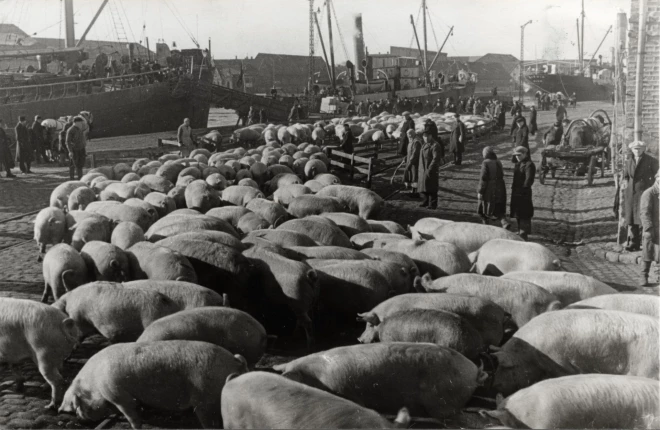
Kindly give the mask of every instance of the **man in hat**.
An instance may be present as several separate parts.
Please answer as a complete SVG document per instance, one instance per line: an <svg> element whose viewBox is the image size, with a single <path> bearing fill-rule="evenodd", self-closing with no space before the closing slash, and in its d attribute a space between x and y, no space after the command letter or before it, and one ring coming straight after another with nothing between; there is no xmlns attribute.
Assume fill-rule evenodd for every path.
<svg viewBox="0 0 660 430"><path fill-rule="evenodd" d="M193 143L192 130L189 118L185 118L183 124L180 125L177 132L177 141L178 141L181 153L181 156L185 158L189 156L193 146L194 142Z"/></svg>
<svg viewBox="0 0 660 430"><path fill-rule="evenodd" d="M525 146L529 151L529 130L526 124L526 119L522 116L518 116L516 119L516 127L513 134L513 142L514 146Z"/></svg>
<svg viewBox="0 0 660 430"><path fill-rule="evenodd" d="M450 135L450 140L449 151L453 153L454 157L454 165L461 165L462 161L462 153L464 152L465 144L467 137L467 130L465 125L460 119L460 115L457 113L454 114L455 122L452 127Z"/></svg>
<svg viewBox="0 0 660 430"><path fill-rule="evenodd" d="M418 170L418 181L417 192L422 193L424 199L420 207L427 207L430 209L437 209L439 183L440 149L440 144L434 140L431 135L431 131L429 127L425 127L423 134L423 143L420 150Z"/></svg>
<svg viewBox="0 0 660 430"><path fill-rule="evenodd" d="M423 104L419 98L417 98L413 106L413 112L421 115L423 112L423 108L424 108Z"/></svg>
<svg viewBox="0 0 660 430"><path fill-rule="evenodd" d="M14 161L10 149L10 144L11 142L5 131L5 125L0 118L0 167L4 167L6 174L6 178L15 178L16 176L12 174L11 170L14 166Z"/></svg>
<svg viewBox="0 0 660 430"><path fill-rule="evenodd" d="M642 272L643 278L641 283L642 287L648 285L648 279L651 265L654 260L656 263L656 273L660 276L660 230L659 226L660 222L659 202L660 196L660 171L655 176L655 182L652 187L643 192L640 204L640 215L642 226L642 255L643 265Z"/></svg>
<svg viewBox="0 0 660 430"><path fill-rule="evenodd" d="M518 123L518 118L522 118L522 114L518 111L516 111L512 110L513 114L513 118L510 129L510 136L514 137L513 136L516 130Z"/></svg>
<svg viewBox="0 0 660 430"><path fill-rule="evenodd" d="M440 98L439 97L436 101L435 105L433 107L432 111L435 113L444 113L444 104L442 99Z"/></svg>
<svg viewBox="0 0 660 430"><path fill-rule="evenodd" d="M411 189L410 196L417 199L419 196L417 189L419 179L418 175L419 161L419 157L421 149L423 143L422 139L417 136L414 129L409 129L407 132L408 141L409 141L406 158L406 165L404 171L404 182L406 189Z"/></svg>
<svg viewBox="0 0 660 430"><path fill-rule="evenodd" d="M69 171L71 180L74 180L74 172L79 180L83 177L83 169L85 162L86 156L85 139L84 141L83 131L84 121L82 117L76 116L73 120L73 126L68 129L66 136L66 148L67 148L70 161Z"/></svg>
<svg viewBox="0 0 660 430"><path fill-rule="evenodd" d="M658 170L658 160L651 156L645 153L646 145L643 141L635 141L629 144L630 153L624 167L622 188L625 190L624 199L624 215L625 221L628 226L628 237L625 249L629 251L635 251L640 249L641 238L639 228L641 223L640 214L640 202L642 194L655 183L655 175Z"/></svg>
<svg viewBox="0 0 660 430"><path fill-rule="evenodd" d="M19 165L20 169L23 174L29 174L33 173L30 169L31 162L33 161L33 149L30 144L29 133L25 116L19 116L19 121L15 128L17 142L16 157L16 161Z"/></svg>
<svg viewBox="0 0 660 430"><path fill-rule="evenodd" d="M344 130L339 147L343 152L350 154L354 153L354 145L353 147L354 140L354 136L350 128L350 124L344 124Z"/></svg>
<svg viewBox="0 0 660 430"><path fill-rule="evenodd" d="M405 119L401 129L400 141L398 149L397 154L401 156L406 156L407 151L407 147L409 142L407 134L407 131L411 129L414 131L415 129L415 124L411 117L410 112L406 111L403 114Z"/></svg>
<svg viewBox="0 0 660 430"><path fill-rule="evenodd" d="M563 132L563 126L560 121L556 121L553 126L548 129L544 135L545 146L554 145L560 145L562 140Z"/></svg>
<svg viewBox="0 0 660 430"><path fill-rule="evenodd" d="M556 112L556 119L559 121L563 121L564 119L568 119L568 116L566 108L564 106L564 102L560 100Z"/></svg>
<svg viewBox="0 0 660 430"><path fill-rule="evenodd" d="M36 157L35 157L37 162L47 163L49 159L46 153L46 149L44 139L44 130L41 124L42 118L37 114L30 129L30 138L32 146L34 149Z"/></svg>
<svg viewBox="0 0 660 430"><path fill-rule="evenodd" d="M429 118L428 117L425 121L425 127L429 127L430 130L433 138L435 141L439 142L439 132L437 126L435 122Z"/></svg>
<svg viewBox="0 0 660 430"><path fill-rule="evenodd" d="M517 161L514 168L510 207L510 218L517 218L518 228L518 233L522 239L527 240L532 230L532 218L534 214L534 208L532 198L532 186L534 182L536 173L536 168L529 155L529 149L523 146L519 146L514 149L514 155Z"/></svg>

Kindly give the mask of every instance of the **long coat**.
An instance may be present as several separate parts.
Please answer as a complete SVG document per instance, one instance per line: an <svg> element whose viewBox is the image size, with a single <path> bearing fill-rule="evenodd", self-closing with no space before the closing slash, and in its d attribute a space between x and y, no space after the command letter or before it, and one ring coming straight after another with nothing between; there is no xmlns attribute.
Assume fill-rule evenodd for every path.
<svg viewBox="0 0 660 430"><path fill-rule="evenodd" d="M478 192L481 196L478 208L478 214L482 216L500 218L506 213L506 186L504 180L503 168L501 162L496 159L486 159L482 162L479 186Z"/></svg>
<svg viewBox="0 0 660 430"><path fill-rule="evenodd" d="M529 134L530 132L526 124L518 126L515 130L513 135L514 139L514 146L523 146L529 149Z"/></svg>
<svg viewBox="0 0 660 430"><path fill-rule="evenodd" d="M35 121L32 125L30 131L30 137L33 148L38 150L44 146L44 128L39 121Z"/></svg>
<svg viewBox="0 0 660 430"><path fill-rule="evenodd" d="M16 160L18 162L24 162L28 163L33 161L33 156L31 144L30 145L29 131L27 127L21 123L18 123L15 128L16 135L17 139Z"/></svg>
<svg viewBox="0 0 660 430"><path fill-rule="evenodd" d="M658 170L658 160L645 153L640 156L639 163L635 164L634 158L630 155L625 164L623 178L627 182L627 186L624 197L624 217L627 225L641 225L640 212L640 202L642 193L653 185L655 181L654 177Z"/></svg>
<svg viewBox="0 0 660 430"><path fill-rule="evenodd" d="M530 159L526 159L515 164L512 187L510 209L510 215L515 218L530 219L534 216L534 208L532 200L532 187L536 173L536 168L534 164Z"/></svg>
<svg viewBox="0 0 660 430"><path fill-rule="evenodd" d="M6 133L4 129L0 128L0 167L4 167L5 170L8 170L14 167L14 161L10 149L10 140Z"/></svg>
<svg viewBox="0 0 660 430"><path fill-rule="evenodd" d="M530 114L529 127L529 132L534 135L536 134L538 130L537 119L537 112L536 110L532 110Z"/></svg>
<svg viewBox="0 0 660 430"><path fill-rule="evenodd" d="M399 155L406 155L407 148L409 141L408 143L407 131L410 129L415 130L415 124L412 118L408 121L404 121L401 130L399 147L398 152Z"/></svg>
<svg viewBox="0 0 660 430"><path fill-rule="evenodd" d="M652 187L643 192L640 203L640 216L643 229L643 259L646 261L655 261L660 264L660 229L659 225L660 221L659 203L660 193L660 188L656 183Z"/></svg>
<svg viewBox="0 0 660 430"><path fill-rule="evenodd" d="M404 172L404 182L409 183L418 183L418 176L419 161L421 149L423 145L423 141L419 138L415 138L409 142L407 149L406 162L406 166Z"/></svg>
<svg viewBox="0 0 660 430"><path fill-rule="evenodd" d="M451 131L450 138L449 152L456 153L463 153L464 151L465 143L467 139L467 130L464 124L459 119L453 126Z"/></svg>
<svg viewBox="0 0 660 430"><path fill-rule="evenodd" d="M439 185L439 180L440 150L440 143L430 140L422 145L420 152L418 172L418 184L417 191L420 192L432 194L437 194Z"/></svg>

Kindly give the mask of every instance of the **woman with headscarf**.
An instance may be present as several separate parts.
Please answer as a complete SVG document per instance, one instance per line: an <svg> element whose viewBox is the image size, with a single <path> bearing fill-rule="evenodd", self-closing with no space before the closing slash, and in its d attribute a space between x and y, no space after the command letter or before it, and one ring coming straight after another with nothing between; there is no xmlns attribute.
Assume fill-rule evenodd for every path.
<svg viewBox="0 0 660 430"><path fill-rule="evenodd" d="M508 229L510 225L506 217L506 188L504 180L503 168L492 147L488 146L483 149L482 155L484 159L482 163L478 193L478 213L482 220L483 224L488 224L488 220L500 221L503 228Z"/></svg>
<svg viewBox="0 0 660 430"><path fill-rule="evenodd" d="M414 129L409 129L407 132L408 143L406 159L406 166L404 172L404 181L406 189L411 189L410 196L413 197L419 197L419 193L417 191L418 173L419 157L422 145L422 141L416 134Z"/></svg>
<svg viewBox="0 0 660 430"><path fill-rule="evenodd" d="M532 198L532 187L536 173L536 165L530 160L529 149L523 146L517 146L514 151L514 156L517 161L514 168L510 207L510 217L517 219L519 234L522 239L527 240L532 228L531 220L534 214L534 208Z"/></svg>
<svg viewBox="0 0 660 430"><path fill-rule="evenodd" d="M529 133L533 135L535 135L538 130L537 121L537 111L535 107L531 105L531 109L529 123Z"/></svg>

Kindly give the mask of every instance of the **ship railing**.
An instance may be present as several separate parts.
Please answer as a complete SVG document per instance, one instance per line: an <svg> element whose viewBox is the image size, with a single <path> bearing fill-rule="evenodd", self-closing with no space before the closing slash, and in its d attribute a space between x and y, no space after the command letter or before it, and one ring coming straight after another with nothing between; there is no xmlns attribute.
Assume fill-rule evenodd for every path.
<svg viewBox="0 0 660 430"><path fill-rule="evenodd" d="M0 88L0 104L9 104L33 101L60 99L94 93L94 87L100 88L100 92L107 92L121 90L139 86L146 86L160 81L156 77L164 75L161 81L168 80L172 89L179 77L175 70L164 68L159 70L146 72L82 80L24 86Z"/></svg>

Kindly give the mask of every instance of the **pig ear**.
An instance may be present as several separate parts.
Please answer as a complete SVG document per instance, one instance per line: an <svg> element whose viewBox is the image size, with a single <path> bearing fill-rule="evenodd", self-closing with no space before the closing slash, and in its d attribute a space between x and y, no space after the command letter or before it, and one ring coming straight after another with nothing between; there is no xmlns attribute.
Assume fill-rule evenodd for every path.
<svg viewBox="0 0 660 430"><path fill-rule="evenodd" d="M75 228L76 230L78 224L77 223L73 225L68 229L71 231L75 231Z"/></svg>
<svg viewBox="0 0 660 430"><path fill-rule="evenodd" d="M308 271L307 274L307 278L312 282L316 282L318 279L318 275L315 270L311 269L313 270Z"/></svg>
<svg viewBox="0 0 660 430"><path fill-rule="evenodd" d="M502 404L505 399L503 395L501 393L497 393L495 400L498 407Z"/></svg>
<svg viewBox="0 0 660 430"><path fill-rule="evenodd" d="M561 302L557 301L552 301L554 302L551 302L547 309L547 311L554 311L562 309L563 306L562 306Z"/></svg>
<svg viewBox="0 0 660 430"><path fill-rule="evenodd" d="M111 259L110 266L111 266L115 269L119 269L120 267L120 266L119 262L115 259L113 259L112 261Z"/></svg>
<svg viewBox="0 0 660 430"><path fill-rule="evenodd" d="M234 358L239 362L240 366L241 373L247 373L249 369L248 370L248 365L247 361L243 356L239 354L234 354Z"/></svg>
<svg viewBox="0 0 660 430"><path fill-rule="evenodd" d="M397 428L408 428L410 424L411 420L411 418L409 412L407 408L403 407L399 411L394 421L394 427Z"/></svg>
<svg viewBox="0 0 660 430"><path fill-rule="evenodd" d="M421 293L425 293L426 291L422 284L422 279L420 276L416 276L414 279L413 284L414 289L418 292Z"/></svg>
<svg viewBox="0 0 660 430"><path fill-rule="evenodd" d="M367 313L358 314L358 321L363 321L375 326L379 325L381 321L380 320L377 314L376 314L372 312L365 312Z"/></svg>
<svg viewBox="0 0 660 430"><path fill-rule="evenodd" d="M223 300L223 306L226 307L231 307L230 304L230 302L227 294L225 293L224 292L222 296Z"/></svg>
<svg viewBox="0 0 660 430"><path fill-rule="evenodd" d="M232 380L241 375L237 373L231 373L231 374L227 376L225 383L226 384L228 383Z"/></svg>

